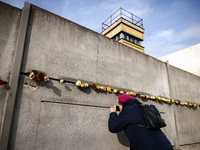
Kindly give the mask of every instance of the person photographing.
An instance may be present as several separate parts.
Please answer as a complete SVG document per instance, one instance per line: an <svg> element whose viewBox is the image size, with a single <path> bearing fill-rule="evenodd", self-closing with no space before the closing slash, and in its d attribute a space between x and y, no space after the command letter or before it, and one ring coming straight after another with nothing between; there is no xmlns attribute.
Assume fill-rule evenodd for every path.
<svg viewBox="0 0 200 150"><path fill-rule="evenodd" d="M130 143L130 150L173 150L173 148L170 142L163 132L159 129L153 130L146 128L145 129L146 123L144 119L139 101L131 96L129 95L123 94L118 97L118 100L119 108L120 112L118 116L117 113L115 104L114 106L110 108L110 116L108 122L108 127L110 132L115 133L119 132L123 130Z"/></svg>

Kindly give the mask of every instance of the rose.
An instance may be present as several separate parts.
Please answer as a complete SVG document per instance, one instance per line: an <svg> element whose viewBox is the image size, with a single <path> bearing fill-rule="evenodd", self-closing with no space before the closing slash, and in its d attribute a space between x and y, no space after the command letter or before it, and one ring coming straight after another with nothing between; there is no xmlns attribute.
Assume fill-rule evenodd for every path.
<svg viewBox="0 0 200 150"><path fill-rule="evenodd" d="M130 91L130 95L137 95L135 93L131 92Z"/></svg>
<svg viewBox="0 0 200 150"><path fill-rule="evenodd" d="M118 92L121 94L122 94L125 92L123 91Z"/></svg>
<svg viewBox="0 0 200 150"><path fill-rule="evenodd" d="M81 81L80 80L76 80L78 81L74 84L77 86L81 86Z"/></svg>
<svg viewBox="0 0 200 150"><path fill-rule="evenodd" d="M65 81L61 79L60 78L60 83L63 83Z"/></svg>
<svg viewBox="0 0 200 150"><path fill-rule="evenodd" d="M49 81L49 77L45 76L44 79L44 81Z"/></svg>
<svg viewBox="0 0 200 150"><path fill-rule="evenodd" d="M130 95L130 92L126 92L127 95Z"/></svg>
<svg viewBox="0 0 200 150"><path fill-rule="evenodd" d="M86 82L84 86L86 87L89 87L89 84L87 83Z"/></svg>
<svg viewBox="0 0 200 150"><path fill-rule="evenodd" d="M32 81L33 78L35 78L35 76L33 72L31 73L30 73L29 77Z"/></svg>
<svg viewBox="0 0 200 150"><path fill-rule="evenodd" d="M113 92L116 93L118 92L117 89L114 89Z"/></svg>
<svg viewBox="0 0 200 150"><path fill-rule="evenodd" d="M92 87L96 87L96 85L94 84L92 84Z"/></svg>
<svg viewBox="0 0 200 150"><path fill-rule="evenodd" d="M103 86L100 86L100 89L103 90Z"/></svg>
<svg viewBox="0 0 200 150"><path fill-rule="evenodd" d="M4 81L2 80L0 80L0 85L3 85L4 83Z"/></svg>
<svg viewBox="0 0 200 150"><path fill-rule="evenodd" d="M40 73L36 75L38 76L37 77L40 79L42 79L43 75L44 74Z"/></svg>
<svg viewBox="0 0 200 150"><path fill-rule="evenodd" d="M99 84L98 86L96 86L97 89L101 89L100 88Z"/></svg>
<svg viewBox="0 0 200 150"><path fill-rule="evenodd" d="M103 87L103 91L106 91L106 87Z"/></svg>
<svg viewBox="0 0 200 150"><path fill-rule="evenodd" d="M84 87L84 84L81 84L81 87Z"/></svg>
<svg viewBox="0 0 200 150"><path fill-rule="evenodd" d="M111 88L109 87L107 87L107 91L110 92L111 92Z"/></svg>

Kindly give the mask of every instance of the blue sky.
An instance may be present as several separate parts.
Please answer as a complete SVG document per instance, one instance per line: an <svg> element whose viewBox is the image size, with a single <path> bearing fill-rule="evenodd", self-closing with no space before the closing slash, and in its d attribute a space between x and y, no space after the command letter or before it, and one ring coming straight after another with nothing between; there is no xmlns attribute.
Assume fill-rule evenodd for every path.
<svg viewBox="0 0 200 150"><path fill-rule="evenodd" d="M101 26L103 21L104 21L112 14L121 7L127 10L137 16L143 19L145 32L144 35L144 40L142 44L145 48L145 53L154 57L158 58L177 51L191 46L200 43L200 0L28 0L26 1L51 12L77 23L90 29L96 32L101 33ZM19 8L22 8L24 4L24 0L2 0L2 1Z"/></svg>

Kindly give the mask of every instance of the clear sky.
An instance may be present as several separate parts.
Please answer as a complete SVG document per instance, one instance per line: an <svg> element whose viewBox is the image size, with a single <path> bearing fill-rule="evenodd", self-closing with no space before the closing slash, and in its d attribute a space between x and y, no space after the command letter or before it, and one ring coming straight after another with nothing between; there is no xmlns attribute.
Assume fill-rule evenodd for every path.
<svg viewBox="0 0 200 150"><path fill-rule="evenodd" d="M26 1L35 5L72 21L88 28L101 34L101 26L103 21L104 21L118 9L121 7L127 10L137 16L143 19L145 32L144 35L144 40L142 44L145 48L145 53L154 57L158 58L177 51L191 46L200 43L200 0L28 0ZM24 4L24 0L2 0L2 1L19 8L22 8Z"/></svg>

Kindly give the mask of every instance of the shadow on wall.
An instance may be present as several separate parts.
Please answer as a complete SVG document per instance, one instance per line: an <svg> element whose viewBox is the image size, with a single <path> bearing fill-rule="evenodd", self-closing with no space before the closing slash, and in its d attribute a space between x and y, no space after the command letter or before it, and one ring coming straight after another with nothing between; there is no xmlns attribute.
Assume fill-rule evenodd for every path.
<svg viewBox="0 0 200 150"><path fill-rule="evenodd" d="M126 147L130 147L130 144L127 138L124 133L124 131L121 131L117 133L117 138L118 136L119 143Z"/></svg>

